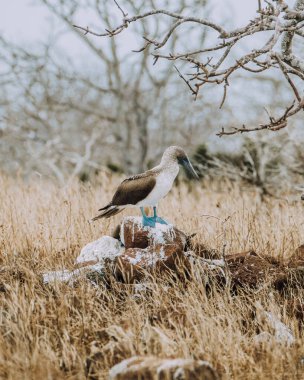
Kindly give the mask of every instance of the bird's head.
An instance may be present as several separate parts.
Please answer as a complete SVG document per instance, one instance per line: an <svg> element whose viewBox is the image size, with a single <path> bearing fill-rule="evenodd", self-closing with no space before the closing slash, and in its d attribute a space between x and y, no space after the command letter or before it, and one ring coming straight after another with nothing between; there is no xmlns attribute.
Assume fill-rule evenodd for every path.
<svg viewBox="0 0 304 380"><path fill-rule="evenodd" d="M169 146L165 151L162 158L162 162L166 163L167 162L176 162L180 165L183 166L186 171L193 177L197 179L199 179L199 177L195 171L185 151L181 147L175 146Z"/></svg>

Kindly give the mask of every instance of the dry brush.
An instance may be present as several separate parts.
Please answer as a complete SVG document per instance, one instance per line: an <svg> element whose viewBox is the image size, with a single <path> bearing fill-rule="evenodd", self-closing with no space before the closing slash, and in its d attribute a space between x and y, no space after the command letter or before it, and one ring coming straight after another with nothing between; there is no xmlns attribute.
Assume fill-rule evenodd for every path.
<svg viewBox="0 0 304 380"><path fill-rule="evenodd" d="M89 224L88 220L95 212L97 207L108 200L119 178L102 174L95 185L75 181L63 188L42 178L26 182L1 175L1 214L0 218L1 238L1 265L0 374L2 378L13 379L46 378L66 379L107 378L109 369L114 364L133 355L155 355L162 358L181 357L208 360L224 379L282 379L302 379L301 359L303 355L303 335L301 324L294 313L289 313L288 300L283 295L269 288L232 294L222 289L214 289L209 294L198 277L178 282L175 276L150 280L146 292L137 294L134 286L112 281L107 284L81 281L73 287L62 284L47 286L42 284L41 273L47 270L71 267L82 246L103 235L109 234L120 220L120 216L108 222ZM262 204L255 190L244 192L228 183L190 186L180 183L161 205L161 213L187 233L197 232L196 242L218 249L225 248L227 254L254 248L258 255L266 254L284 262L302 241L304 234L302 205L298 202L270 200ZM293 330L297 342L290 348L276 344L257 346L253 339L262 323L255 318L258 304L278 315ZM299 291L297 298L303 305L303 292ZM222 226L225 220L225 234Z"/></svg>

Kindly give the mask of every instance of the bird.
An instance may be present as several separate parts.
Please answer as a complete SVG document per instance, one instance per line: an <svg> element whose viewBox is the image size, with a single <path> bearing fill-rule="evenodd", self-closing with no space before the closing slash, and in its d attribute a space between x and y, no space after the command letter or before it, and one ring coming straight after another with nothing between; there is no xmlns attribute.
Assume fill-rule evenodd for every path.
<svg viewBox="0 0 304 380"><path fill-rule="evenodd" d="M142 222L143 226L155 227L156 223L163 224L168 224L168 222L157 215L157 205L160 200L166 196L171 189L175 179L179 172L179 165L183 166L188 173L196 179L199 179L184 149L178 146L170 146L163 153L160 164L155 167L140 174L134 175L127 178L119 185L111 201L105 206L98 210L99 214L92 219L93 222L101 218L109 218L119 213L128 207L139 207L142 215ZM143 207L153 207L153 217L147 216Z"/></svg>

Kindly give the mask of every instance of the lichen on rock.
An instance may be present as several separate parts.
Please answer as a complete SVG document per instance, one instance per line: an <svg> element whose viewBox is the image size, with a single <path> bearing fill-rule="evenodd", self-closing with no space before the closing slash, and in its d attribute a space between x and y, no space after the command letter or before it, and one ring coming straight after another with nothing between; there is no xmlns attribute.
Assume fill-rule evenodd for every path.
<svg viewBox="0 0 304 380"><path fill-rule="evenodd" d="M209 362L200 360L179 358L171 359L164 359L151 356L135 356L128 359L126 359L112 367L109 373L109 380L135 380L139 379L152 380L156 379L159 380L189 380L187 379L196 380L218 380L218 375Z"/></svg>

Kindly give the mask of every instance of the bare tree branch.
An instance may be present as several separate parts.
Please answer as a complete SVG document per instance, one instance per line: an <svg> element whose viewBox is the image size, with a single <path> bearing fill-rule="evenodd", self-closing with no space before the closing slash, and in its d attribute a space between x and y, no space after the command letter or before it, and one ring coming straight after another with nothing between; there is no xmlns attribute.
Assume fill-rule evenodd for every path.
<svg viewBox="0 0 304 380"><path fill-rule="evenodd" d="M295 102L292 106L288 106L281 116L259 126L251 128L235 128L230 132L222 131L217 135L232 134L268 129L274 131L287 127L287 119L303 109L302 95L290 75L295 75L303 81L304 75L304 59L293 54L293 41L295 34L304 39L304 0L296 0L293 9L290 9L284 0L264 0L264 4L258 0L257 16L242 27L231 30L227 30L221 25L210 20L174 12L164 9L154 9L129 17L123 12L124 16L120 25L108 29L102 33L96 33L87 27L75 26L87 34L106 37L112 37L122 32L131 24L150 17L165 16L175 20L163 34L162 36L154 38L144 35L146 43L138 52L142 52L152 45L155 51L167 46L169 40L187 23L194 23L197 28L206 28L217 34L220 42L206 48L201 46L194 50L187 52L176 52L172 49L169 53L155 52L150 53L154 56L154 65L160 59L188 63L195 70L187 75L187 80L180 70L174 65L179 76L187 85L195 99L203 86L207 83L217 85L224 84L224 92L220 107L224 104L227 93L228 80L231 80L237 71L242 70L258 74L272 68L279 69L283 76L288 82L295 97ZM270 35L266 43L259 48L255 49L235 60L231 59L233 50L241 40L250 36L257 36L262 32L266 32ZM205 58L207 53L212 55Z"/></svg>
<svg viewBox="0 0 304 380"><path fill-rule="evenodd" d="M217 133L217 136L221 137L225 135L234 135L238 133L246 133L256 131L266 130L275 131L281 130L287 126L287 119L303 109L304 105L304 98L295 106L295 101L290 105L286 109L283 115L279 117L275 118L269 115L269 123L260 125L256 127L248 128L244 124L242 128L235 128L231 131L227 131L223 128L220 132Z"/></svg>

